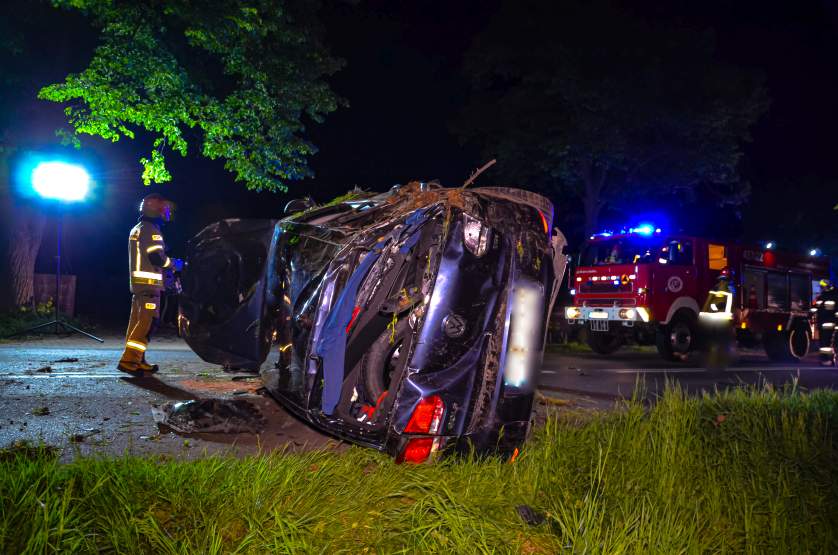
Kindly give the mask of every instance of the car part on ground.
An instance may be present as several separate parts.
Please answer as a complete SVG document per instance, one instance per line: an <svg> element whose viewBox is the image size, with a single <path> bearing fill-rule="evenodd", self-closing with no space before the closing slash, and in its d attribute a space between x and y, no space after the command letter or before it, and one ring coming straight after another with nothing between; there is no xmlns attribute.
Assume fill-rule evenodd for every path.
<svg viewBox="0 0 838 555"><path fill-rule="evenodd" d="M401 461L419 462L442 450L512 453L527 436L549 312L566 265L563 235L552 232L553 208L549 201L533 193L507 188L447 189L433 183L414 182L383 194L359 193L332 204L306 210L279 221L224 220L205 229L191 243L179 318L180 330L190 346L206 361L260 372L267 390L296 415L333 435L389 452ZM262 367L272 343L276 345L279 359L275 367Z"/></svg>

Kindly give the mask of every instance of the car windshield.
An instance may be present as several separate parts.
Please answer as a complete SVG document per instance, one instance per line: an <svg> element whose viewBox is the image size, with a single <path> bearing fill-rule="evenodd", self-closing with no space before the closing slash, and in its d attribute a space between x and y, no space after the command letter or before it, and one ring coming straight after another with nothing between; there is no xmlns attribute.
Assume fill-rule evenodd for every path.
<svg viewBox="0 0 838 555"><path fill-rule="evenodd" d="M604 265L650 263L658 252L660 246L657 241L642 240L635 238L617 238L608 240L591 242L584 250L581 257L580 266L599 266Z"/></svg>

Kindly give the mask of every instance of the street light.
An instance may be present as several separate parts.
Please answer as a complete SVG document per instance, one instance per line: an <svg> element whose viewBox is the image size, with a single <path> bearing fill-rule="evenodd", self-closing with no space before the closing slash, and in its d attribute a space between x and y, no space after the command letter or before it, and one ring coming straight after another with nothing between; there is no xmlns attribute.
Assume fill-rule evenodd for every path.
<svg viewBox="0 0 838 555"><path fill-rule="evenodd" d="M58 201L63 204L83 201L90 189L90 176L83 166L60 161L42 161L31 171L30 180L33 190L45 200ZM71 332L76 332L99 342L104 342L104 340L76 327L60 318L59 310L61 294L61 245L63 222L63 212L59 212L57 224L56 285L54 308L54 319L49 322L32 327L12 335L18 335L44 329L54 325L54 333L58 334L61 328Z"/></svg>

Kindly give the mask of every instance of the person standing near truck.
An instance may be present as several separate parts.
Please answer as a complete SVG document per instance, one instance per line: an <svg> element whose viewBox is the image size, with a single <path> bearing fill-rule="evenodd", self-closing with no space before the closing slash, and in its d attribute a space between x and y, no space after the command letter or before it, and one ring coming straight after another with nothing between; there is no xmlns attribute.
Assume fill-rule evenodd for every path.
<svg viewBox="0 0 838 555"><path fill-rule="evenodd" d="M820 283L822 290L815 303L816 309L816 324L818 328L820 340L819 345L819 353L821 364L825 366L834 366L836 362L836 334L835 329L838 324L838 290L829 280L822 280Z"/></svg>

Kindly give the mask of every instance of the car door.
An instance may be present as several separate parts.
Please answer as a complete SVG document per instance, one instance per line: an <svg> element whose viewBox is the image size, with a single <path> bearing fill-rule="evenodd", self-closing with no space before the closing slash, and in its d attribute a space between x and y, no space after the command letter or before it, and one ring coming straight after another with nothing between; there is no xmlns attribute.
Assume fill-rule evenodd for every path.
<svg viewBox="0 0 838 555"><path fill-rule="evenodd" d="M272 246L279 231L275 220L255 220L227 219L215 223L205 228L189 242L185 269L182 276L183 290L180 297L178 322L180 333L190 347L205 361L234 368L257 371L267 356L275 327L276 293L268 283Z"/></svg>

